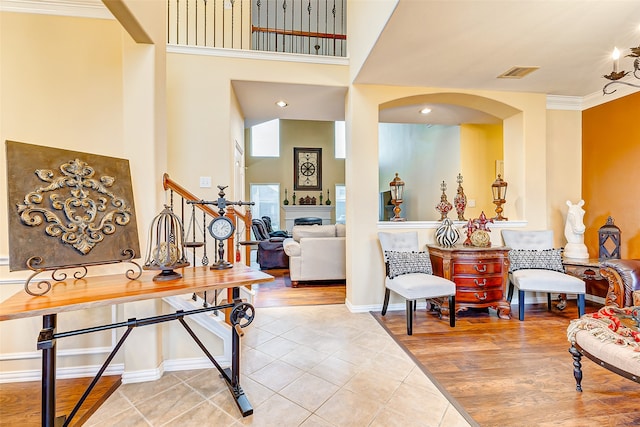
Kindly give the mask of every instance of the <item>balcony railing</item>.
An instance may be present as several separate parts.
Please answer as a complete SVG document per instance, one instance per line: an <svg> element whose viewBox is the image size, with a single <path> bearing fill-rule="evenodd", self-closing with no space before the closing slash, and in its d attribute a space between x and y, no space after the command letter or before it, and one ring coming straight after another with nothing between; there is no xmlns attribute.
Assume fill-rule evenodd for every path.
<svg viewBox="0 0 640 427"><path fill-rule="evenodd" d="M169 44L192 46L202 46L330 56L346 56L346 0L167 0L167 31Z"/></svg>

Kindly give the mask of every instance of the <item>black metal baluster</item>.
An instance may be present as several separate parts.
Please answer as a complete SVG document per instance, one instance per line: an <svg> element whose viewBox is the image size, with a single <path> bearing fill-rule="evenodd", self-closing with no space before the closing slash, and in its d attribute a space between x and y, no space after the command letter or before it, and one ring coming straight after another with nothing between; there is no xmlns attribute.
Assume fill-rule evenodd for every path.
<svg viewBox="0 0 640 427"><path fill-rule="evenodd" d="M336 27L336 5L335 0L333 2L332 14L333 16L333 33L336 34L337 34ZM333 54L335 57L336 53L336 40L337 40L334 36L333 43Z"/></svg>
<svg viewBox="0 0 640 427"><path fill-rule="evenodd" d="M202 260L202 265L205 266L209 264L209 261L207 255L207 236L206 229L207 231L206 224L206 212L203 211L203 232L204 252Z"/></svg>
<svg viewBox="0 0 640 427"><path fill-rule="evenodd" d="M180 20L179 15L179 0L176 0L176 44L179 44L179 24Z"/></svg>
<svg viewBox="0 0 640 427"><path fill-rule="evenodd" d="M207 4L208 0L203 0L204 2L204 46L207 46L207 22L208 18L207 11Z"/></svg>
<svg viewBox="0 0 640 427"><path fill-rule="evenodd" d="M214 0L213 11L213 47L217 47L216 40L216 24L217 4L217 0Z"/></svg>
<svg viewBox="0 0 640 427"><path fill-rule="evenodd" d="M311 11L312 9L311 4L311 0L309 0L307 8L308 18L308 32L311 32ZM308 49L308 53L311 54L311 44L310 46L311 41L311 37L308 37L308 41L307 45Z"/></svg>
<svg viewBox="0 0 640 427"><path fill-rule="evenodd" d="M286 14L287 4L286 0L283 0L283 6L282 4L283 12L283 35L282 40L283 38L283 44L282 51L286 53Z"/></svg>
<svg viewBox="0 0 640 427"><path fill-rule="evenodd" d="M234 19L235 11L235 0L229 0L231 4L231 48L235 48L234 41L234 35L235 37L234 31L235 17Z"/></svg>

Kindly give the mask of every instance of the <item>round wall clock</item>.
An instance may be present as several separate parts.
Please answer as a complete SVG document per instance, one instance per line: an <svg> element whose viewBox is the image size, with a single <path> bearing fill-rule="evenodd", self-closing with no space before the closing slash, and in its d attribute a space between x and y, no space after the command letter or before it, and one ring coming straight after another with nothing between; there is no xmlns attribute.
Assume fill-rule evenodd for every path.
<svg viewBox="0 0 640 427"><path fill-rule="evenodd" d="M230 219L224 216L220 216L213 219L210 223L208 227L210 233L213 238L219 241L228 239L233 233L235 229L235 227Z"/></svg>

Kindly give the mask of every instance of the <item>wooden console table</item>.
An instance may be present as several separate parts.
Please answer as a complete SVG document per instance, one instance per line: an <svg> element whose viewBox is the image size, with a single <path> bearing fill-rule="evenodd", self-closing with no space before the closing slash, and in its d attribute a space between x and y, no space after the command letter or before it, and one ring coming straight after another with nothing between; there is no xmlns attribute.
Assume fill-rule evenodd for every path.
<svg viewBox="0 0 640 427"><path fill-rule="evenodd" d="M462 246L456 246L448 248L435 245L427 245L429 252L434 274L453 281L456 285L456 311L466 310L470 308L481 308L490 307L496 309L498 316L504 319L510 319L511 308L509 303L505 300L505 289L508 278L508 247L491 247L485 248ZM448 307L443 307L443 312L449 312Z"/></svg>
<svg viewBox="0 0 640 427"><path fill-rule="evenodd" d="M566 272L585 281L586 289L586 294L593 295L606 299L609 287L608 281L600 273L600 261L597 259L584 259L564 258L563 256L563 263Z"/></svg>
<svg viewBox="0 0 640 427"><path fill-rule="evenodd" d="M242 320L253 319L253 307L239 299L239 287L274 280L271 276L238 263L233 268L224 270L210 270L208 266L178 269L183 275L181 279L159 282L151 280L158 272L145 272L136 280L128 280L124 274L74 279L56 283L48 293L42 296L32 296L23 291L17 293L0 304L0 321L38 316L43 316L43 327L37 339L37 348L42 351L42 426L68 425L134 327L142 326L178 320L219 371L230 390L243 416L252 415L253 409L240 385L240 340ZM56 339L111 329L127 327L127 329L71 413L56 420L55 412ZM227 288L232 290L232 301L227 304L212 306L186 311L180 310L176 312L143 319L130 319L118 323L65 332L56 332L57 313L165 297ZM231 309L232 358L230 369L223 369L213 357L184 320L184 316L222 309Z"/></svg>

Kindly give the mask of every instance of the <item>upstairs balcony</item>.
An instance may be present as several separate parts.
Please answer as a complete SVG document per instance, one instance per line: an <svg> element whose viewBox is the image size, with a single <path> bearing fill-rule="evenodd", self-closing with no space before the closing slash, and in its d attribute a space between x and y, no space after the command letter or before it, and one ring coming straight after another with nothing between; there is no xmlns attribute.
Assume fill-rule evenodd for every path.
<svg viewBox="0 0 640 427"><path fill-rule="evenodd" d="M325 56L346 57L346 0L167 0L167 23L168 45L195 46L264 51Z"/></svg>

